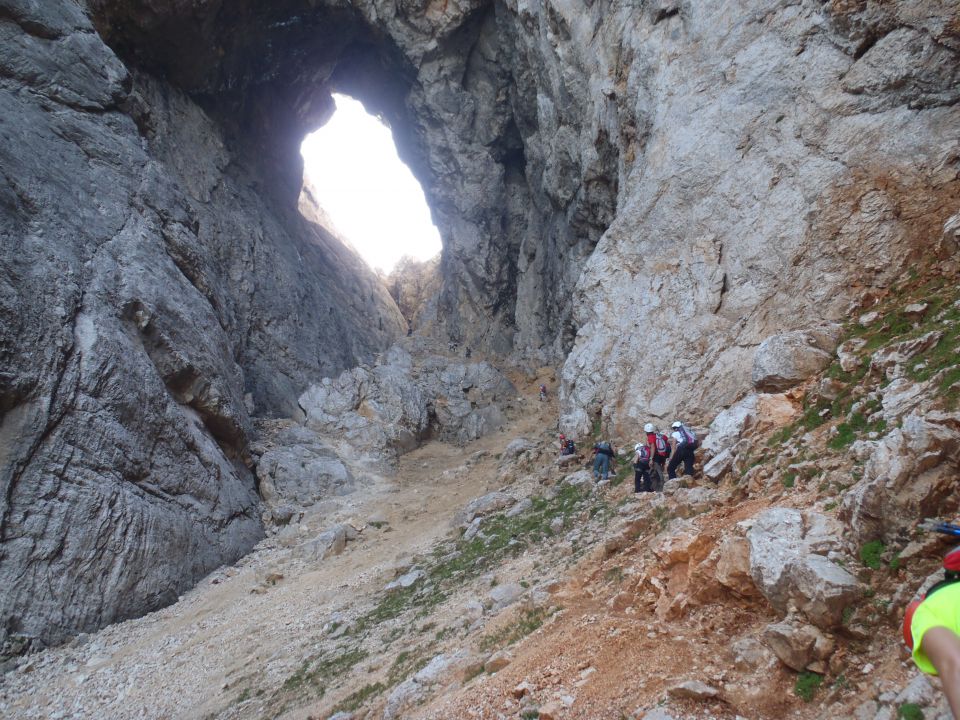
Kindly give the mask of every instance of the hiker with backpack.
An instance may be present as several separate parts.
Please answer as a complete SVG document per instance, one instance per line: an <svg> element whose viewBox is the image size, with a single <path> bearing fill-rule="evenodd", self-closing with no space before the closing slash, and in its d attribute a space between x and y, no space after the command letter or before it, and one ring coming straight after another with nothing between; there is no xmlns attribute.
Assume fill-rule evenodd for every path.
<svg viewBox="0 0 960 720"><path fill-rule="evenodd" d="M633 463L635 474L634 493L646 492L653 492L651 477L651 465L652 453L649 445L641 443L637 443L634 448L635 452Z"/></svg>
<svg viewBox="0 0 960 720"><path fill-rule="evenodd" d="M649 446L652 458L652 468L653 489L657 491L662 490L664 479L664 467L671 454L670 442L667 436L651 423L646 423L644 427L647 445Z"/></svg>
<svg viewBox="0 0 960 720"><path fill-rule="evenodd" d="M669 480L677 477L676 471L681 462L684 464L684 474L694 476L694 453L698 445L696 434L689 428L678 420L671 425L673 432L674 446L671 458L667 467Z"/></svg>
<svg viewBox="0 0 960 720"><path fill-rule="evenodd" d="M610 471L610 464L615 455L615 451L609 441L599 441L593 447L594 456L593 471L593 476L595 481L601 478L606 482Z"/></svg>

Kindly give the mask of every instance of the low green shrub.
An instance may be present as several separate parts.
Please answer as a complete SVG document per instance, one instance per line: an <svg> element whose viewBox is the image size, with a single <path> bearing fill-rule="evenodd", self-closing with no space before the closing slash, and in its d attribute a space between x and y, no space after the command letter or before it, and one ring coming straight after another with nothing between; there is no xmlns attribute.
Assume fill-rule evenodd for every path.
<svg viewBox="0 0 960 720"><path fill-rule="evenodd" d="M864 566L873 569L879 569L881 566L881 556L885 549L884 543L879 540L874 540L861 547L859 555L860 559Z"/></svg>
<svg viewBox="0 0 960 720"><path fill-rule="evenodd" d="M818 689L822 686L823 676L814 672L804 671L799 674L795 683L794 690L795 695L805 702L811 702Z"/></svg>

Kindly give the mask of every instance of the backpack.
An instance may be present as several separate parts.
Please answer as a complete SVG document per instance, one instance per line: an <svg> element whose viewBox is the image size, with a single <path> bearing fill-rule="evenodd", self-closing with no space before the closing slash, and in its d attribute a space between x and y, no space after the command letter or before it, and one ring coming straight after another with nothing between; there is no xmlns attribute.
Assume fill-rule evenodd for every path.
<svg viewBox="0 0 960 720"><path fill-rule="evenodd" d="M637 452L638 462L641 463L649 463L651 455L649 446L643 444Z"/></svg>
<svg viewBox="0 0 960 720"><path fill-rule="evenodd" d="M605 441L598 443L598 450L607 454L611 454L612 450L610 443Z"/></svg>
<svg viewBox="0 0 960 720"><path fill-rule="evenodd" d="M656 453L658 456L667 457L670 453L669 439L662 433L655 433L655 445Z"/></svg>
<svg viewBox="0 0 960 720"><path fill-rule="evenodd" d="M685 442L691 446L695 450L698 446L698 441L695 433L686 426L682 424L679 429L681 433L685 438Z"/></svg>

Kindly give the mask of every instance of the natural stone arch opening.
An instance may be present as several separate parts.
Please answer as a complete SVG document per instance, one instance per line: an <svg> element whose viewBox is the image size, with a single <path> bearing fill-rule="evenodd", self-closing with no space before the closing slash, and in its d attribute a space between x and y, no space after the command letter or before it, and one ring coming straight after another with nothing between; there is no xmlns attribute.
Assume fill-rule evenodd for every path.
<svg viewBox="0 0 960 720"><path fill-rule="evenodd" d="M519 46L515 13L494 1L464 5L400 3L395 8L363 5L331 8L304 0L293 0L264 7L246 1L227 12L214 3L153 10L147 0L135 4L95 0L100 31L121 56L189 93L222 125L230 147L289 203L299 191L303 171L296 151L303 137L324 123L332 110L330 95L336 91L361 100L370 112L383 116L392 128L400 156L421 184L444 243L439 332L460 344L557 363L571 347L576 329L570 293L582 263L614 216L620 160L615 136L607 130L597 131L594 165L585 168L573 152L585 108L561 84L550 113L554 127L542 127L542 97L526 64L533 49ZM557 158L547 160L550 145L562 148ZM563 32L555 17L546 33Z"/></svg>
<svg viewBox="0 0 960 720"><path fill-rule="evenodd" d="M334 94L336 111L325 125L307 136L300 147L304 162L304 177L300 208L302 213L311 213L310 205L318 205L320 218L328 222L354 248L372 269L386 280L400 267L402 271L392 282L405 283L410 273L427 272L428 268L437 266L442 245L421 185L398 156L391 129L383 120L370 114L358 100L345 95Z"/></svg>

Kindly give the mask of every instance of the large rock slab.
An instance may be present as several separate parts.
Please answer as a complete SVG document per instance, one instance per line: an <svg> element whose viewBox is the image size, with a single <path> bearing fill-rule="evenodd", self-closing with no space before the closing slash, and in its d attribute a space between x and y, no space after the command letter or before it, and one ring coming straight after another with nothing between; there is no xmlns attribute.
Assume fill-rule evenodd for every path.
<svg viewBox="0 0 960 720"><path fill-rule="evenodd" d="M392 462L401 453L414 449L427 435L461 444L499 429L505 421L504 406L517 394L512 384L489 363L460 363L445 356L430 354L429 345L419 344L416 351L417 359L405 347L393 346L374 367L357 367L334 378L325 378L302 394L299 401L309 427L335 443L338 453L357 461Z"/></svg>
<svg viewBox="0 0 960 720"><path fill-rule="evenodd" d="M739 595L746 597L753 597L757 595L758 591L750 572L750 544L745 538L733 536L724 539L719 548L719 556L716 568L716 578L719 583Z"/></svg>
<svg viewBox="0 0 960 720"><path fill-rule="evenodd" d="M789 508L774 508L763 512L755 518L747 536L750 547L750 574L760 592L778 611L785 613L796 607L815 625L822 628L834 627L840 623L844 609L860 599L861 590L855 577L819 553L840 546L843 528L829 518L812 512L805 514Z"/></svg>
<svg viewBox="0 0 960 720"><path fill-rule="evenodd" d="M890 537L916 524L917 518L938 517L943 504L954 493L957 473L960 468L960 414L936 411L923 414L914 411L903 418L901 427L895 428L880 440L867 442L861 448L865 459L863 477L846 492L838 516L850 525L849 541L856 547L871 540Z"/></svg>
<svg viewBox="0 0 960 720"><path fill-rule="evenodd" d="M775 335L762 341L755 354L752 372L753 385L758 390L768 392L778 392L789 389L824 369L832 362L834 349L838 332L793 331Z"/></svg>
<svg viewBox="0 0 960 720"><path fill-rule="evenodd" d="M277 445L262 454L257 464L256 471L260 495L269 510L273 512L281 508L298 507L308 507L329 496L346 494L354 491L356 479L336 453L311 431L301 426L285 430L280 434Z"/></svg>
<svg viewBox="0 0 960 720"><path fill-rule="evenodd" d="M701 445L702 450L710 455L715 456L732 447L756 421L757 411L757 394L751 394L735 404L717 414L707 430L707 434Z"/></svg>
<svg viewBox="0 0 960 720"><path fill-rule="evenodd" d="M513 495L499 491L493 491L471 501L460 511L454 517L453 524L457 527L464 527L479 517L485 516L513 505L518 500Z"/></svg>

